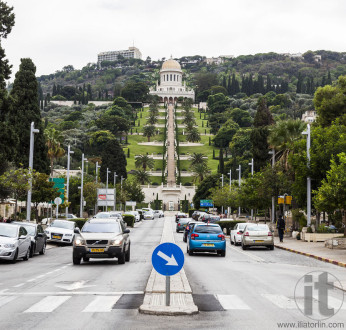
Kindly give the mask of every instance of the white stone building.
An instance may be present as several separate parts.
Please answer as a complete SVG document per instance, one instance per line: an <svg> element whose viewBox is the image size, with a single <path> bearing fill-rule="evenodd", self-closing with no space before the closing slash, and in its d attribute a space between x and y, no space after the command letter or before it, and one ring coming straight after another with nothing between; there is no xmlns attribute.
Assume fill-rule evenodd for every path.
<svg viewBox="0 0 346 330"><path fill-rule="evenodd" d="M317 119L317 115L316 111L312 110L307 110L309 111L305 111L305 112L302 116L302 121L306 122L307 123L312 123Z"/></svg>
<svg viewBox="0 0 346 330"><path fill-rule="evenodd" d="M138 48L134 47L129 47L129 49L128 50L124 50L112 51L102 52L98 54L98 63L99 67L101 63L103 61L115 61L117 60L119 55L123 56L126 59L130 58L141 59L142 55Z"/></svg>
<svg viewBox="0 0 346 330"><path fill-rule="evenodd" d="M151 95L158 95L160 98L160 102L171 103L175 103L179 97L190 98L194 101L195 97L195 91L187 88L185 81L183 84L183 73L180 64L176 61L171 58L163 63L162 67L160 71L160 83L157 82L156 87L151 89L150 92Z"/></svg>

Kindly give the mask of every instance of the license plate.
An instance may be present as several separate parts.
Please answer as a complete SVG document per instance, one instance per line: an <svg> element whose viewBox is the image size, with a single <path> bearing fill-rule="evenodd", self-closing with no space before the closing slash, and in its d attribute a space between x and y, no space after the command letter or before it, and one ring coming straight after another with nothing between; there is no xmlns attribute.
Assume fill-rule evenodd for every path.
<svg viewBox="0 0 346 330"><path fill-rule="evenodd" d="M203 244L203 246L210 247L214 247L214 244Z"/></svg>
<svg viewBox="0 0 346 330"><path fill-rule="evenodd" d="M53 235L52 238L55 239L61 239L61 236Z"/></svg>
<svg viewBox="0 0 346 330"><path fill-rule="evenodd" d="M88 251L93 252L104 252L104 249L99 249L101 248L97 249L93 248L95 249L91 249Z"/></svg>
<svg viewBox="0 0 346 330"><path fill-rule="evenodd" d="M258 243L263 242L265 241L261 240L254 240L254 243L260 242Z"/></svg>

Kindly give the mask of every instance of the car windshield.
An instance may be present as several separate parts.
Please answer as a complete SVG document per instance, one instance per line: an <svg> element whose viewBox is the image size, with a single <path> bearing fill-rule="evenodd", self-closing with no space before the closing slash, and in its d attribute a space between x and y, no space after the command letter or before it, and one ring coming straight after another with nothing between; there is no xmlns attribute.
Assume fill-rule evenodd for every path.
<svg viewBox="0 0 346 330"><path fill-rule="evenodd" d="M179 223L184 224L188 223L190 221L188 219L184 218L182 219L181 220L180 218Z"/></svg>
<svg viewBox="0 0 346 330"><path fill-rule="evenodd" d="M248 226L246 229L249 231L269 231L269 229L267 225L257 225L255 226Z"/></svg>
<svg viewBox="0 0 346 330"><path fill-rule="evenodd" d="M220 217L218 216L211 216L210 219L214 220L218 220L216 221L220 220Z"/></svg>
<svg viewBox="0 0 346 330"><path fill-rule="evenodd" d="M73 230L74 228L74 222L68 222L56 220L52 222L51 227L61 228Z"/></svg>
<svg viewBox="0 0 346 330"><path fill-rule="evenodd" d="M17 237L17 226L9 225L0 225L0 236L5 237L10 237L12 238Z"/></svg>
<svg viewBox="0 0 346 330"><path fill-rule="evenodd" d="M245 228L246 224L239 224L238 227L239 230L243 230Z"/></svg>
<svg viewBox="0 0 346 330"><path fill-rule="evenodd" d="M198 225L197 227L196 225L194 232L197 233L214 233L212 234L222 233L221 227L217 226L204 226Z"/></svg>
<svg viewBox="0 0 346 330"><path fill-rule="evenodd" d="M82 231L82 232L87 233L116 233L116 234L120 233L120 227L118 223L87 223L83 226Z"/></svg>
<svg viewBox="0 0 346 330"><path fill-rule="evenodd" d="M99 213L95 215L95 218L109 218L110 216L110 214L108 213Z"/></svg>

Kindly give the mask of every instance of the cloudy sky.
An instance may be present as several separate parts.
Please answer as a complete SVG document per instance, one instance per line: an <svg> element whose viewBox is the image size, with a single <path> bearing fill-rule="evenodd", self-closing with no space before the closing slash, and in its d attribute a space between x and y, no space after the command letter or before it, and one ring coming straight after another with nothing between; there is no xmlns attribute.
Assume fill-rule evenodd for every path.
<svg viewBox="0 0 346 330"><path fill-rule="evenodd" d="M141 50L144 59L148 56L156 60L163 57L180 57L186 55L201 55L208 56L253 54L261 52L295 53L322 49L336 51L346 51L345 35L346 31L346 1L342 0L172 0L2 0L15 9L16 21L12 33L2 42L15 73L22 57L31 57L37 67L37 75L53 73L66 65L72 65L76 68L81 68L89 62L97 62L97 52L126 49L133 44Z"/></svg>

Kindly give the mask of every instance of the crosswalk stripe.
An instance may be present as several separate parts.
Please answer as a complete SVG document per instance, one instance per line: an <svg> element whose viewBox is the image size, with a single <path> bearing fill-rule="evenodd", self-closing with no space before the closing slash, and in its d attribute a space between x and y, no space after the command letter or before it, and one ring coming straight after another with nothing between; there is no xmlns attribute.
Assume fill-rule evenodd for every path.
<svg viewBox="0 0 346 330"><path fill-rule="evenodd" d="M273 294L261 294L261 296L267 299L272 303L280 308L285 309L297 309L297 306L294 300L295 299L291 299L283 295Z"/></svg>
<svg viewBox="0 0 346 330"><path fill-rule="evenodd" d="M29 309L25 310L24 313L46 313L54 311L57 308L62 304L71 298L71 296L47 296L37 303L29 308Z"/></svg>
<svg viewBox="0 0 346 330"><path fill-rule="evenodd" d="M5 305L15 299L16 299L16 297L6 296L4 297L0 297L0 307L4 306Z"/></svg>
<svg viewBox="0 0 346 330"><path fill-rule="evenodd" d="M235 295L217 295L217 297L220 303L225 310L247 310L251 309L242 299Z"/></svg>
<svg viewBox="0 0 346 330"><path fill-rule="evenodd" d="M87 306L86 307L82 312L109 312L111 311L113 306L114 306L121 296L98 296Z"/></svg>

